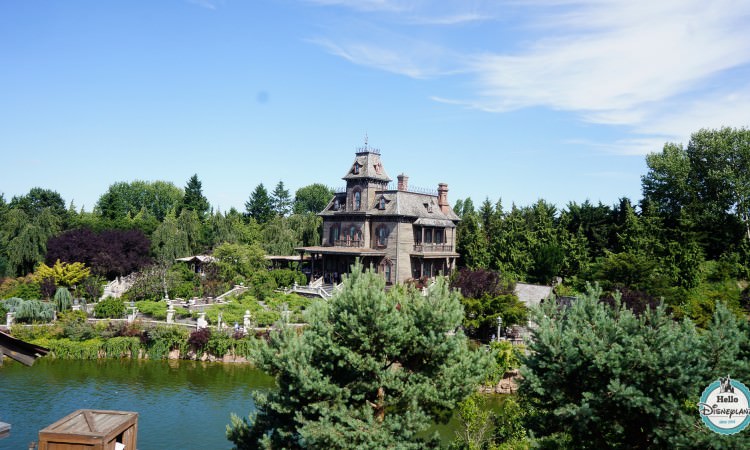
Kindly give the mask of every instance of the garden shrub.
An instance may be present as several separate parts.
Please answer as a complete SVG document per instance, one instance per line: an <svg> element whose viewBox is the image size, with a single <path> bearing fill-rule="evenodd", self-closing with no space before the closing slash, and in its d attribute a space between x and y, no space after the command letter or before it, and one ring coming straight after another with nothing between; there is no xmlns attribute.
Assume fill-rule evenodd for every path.
<svg viewBox="0 0 750 450"><path fill-rule="evenodd" d="M69 290L65 287L58 287L54 295L54 302L56 310L60 312L70 309L72 302L72 296Z"/></svg>
<svg viewBox="0 0 750 450"><path fill-rule="evenodd" d="M206 328L202 328L191 332L188 338L188 344L200 355L205 351L208 344L212 336L210 329Z"/></svg>
<svg viewBox="0 0 750 450"><path fill-rule="evenodd" d="M112 297L108 297L95 304L94 313L97 318L121 318L125 315L126 309L124 302L120 299Z"/></svg>
<svg viewBox="0 0 750 450"><path fill-rule="evenodd" d="M278 287L291 287L295 282L299 285L303 285L307 284L307 279L304 273L296 270L284 269L277 269L269 271L270 275L274 278L275 282Z"/></svg>
<svg viewBox="0 0 750 450"><path fill-rule="evenodd" d="M226 332L218 332L210 335L209 341L207 343L206 350L211 354L217 357L222 357L227 354L228 354L230 349L232 348L234 339Z"/></svg>
<svg viewBox="0 0 750 450"><path fill-rule="evenodd" d="M150 359L163 359L167 358L170 351L174 349L180 349L180 353L184 355L187 345L187 340L189 333L187 329L181 326L168 326L157 326L149 329L144 332L145 339L147 347L147 353Z"/></svg>
<svg viewBox="0 0 750 450"><path fill-rule="evenodd" d="M117 358L138 357L141 346L141 340L137 337L132 337L118 336L105 340L103 344L102 348L106 354L107 358Z"/></svg>
<svg viewBox="0 0 750 450"><path fill-rule="evenodd" d="M21 323L47 323L52 321L54 317L54 306L50 303L42 302L38 300L21 300L15 304L15 320Z"/></svg>

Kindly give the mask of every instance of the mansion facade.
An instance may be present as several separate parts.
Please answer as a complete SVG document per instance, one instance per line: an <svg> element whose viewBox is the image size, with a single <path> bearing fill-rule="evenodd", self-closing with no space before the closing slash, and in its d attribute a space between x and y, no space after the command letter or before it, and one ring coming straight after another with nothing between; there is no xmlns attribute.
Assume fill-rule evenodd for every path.
<svg viewBox="0 0 750 450"><path fill-rule="evenodd" d="M435 192L409 188L407 175L399 175L394 186L382 164L379 150L371 148L366 144L357 150L354 161L344 177L347 186L335 194L324 210L319 213L323 220L323 236L321 246L297 248L300 253L310 255L313 278L323 277L327 282L339 282L341 274L347 273L357 257L365 267L372 267L383 276L387 284L402 283L410 279L430 278L441 274L448 275L454 270L459 255L456 251L456 227L460 219L453 211L448 202L448 185L441 182Z"/></svg>

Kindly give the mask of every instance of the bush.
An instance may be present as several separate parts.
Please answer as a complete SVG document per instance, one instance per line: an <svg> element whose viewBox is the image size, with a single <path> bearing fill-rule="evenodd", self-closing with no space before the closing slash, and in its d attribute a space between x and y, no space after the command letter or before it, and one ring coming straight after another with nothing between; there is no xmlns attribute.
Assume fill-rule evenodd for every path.
<svg viewBox="0 0 750 450"><path fill-rule="evenodd" d="M60 312L70 309L72 302L72 297L69 291L66 287L58 287L54 295L54 299L56 310Z"/></svg>
<svg viewBox="0 0 750 450"><path fill-rule="evenodd" d="M42 302L38 300L22 300L16 304L15 311L15 318L18 322L27 323L47 323L53 320L55 311L53 304Z"/></svg>
<svg viewBox="0 0 750 450"><path fill-rule="evenodd" d="M269 271L270 275L274 278L275 282L278 287L291 287L295 282L299 285L304 285L307 283L307 279L304 273L296 270L284 269L277 269Z"/></svg>
<svg viewBox="0 0 750 450"><path fill-rule="evenodd" d="M198 354L201 354L206 348L212 336L210 329L206 328L202 328L191 332L187 342L191 347L195 349Z"/></svg>
<svg viewBox="0 0 750 450"><path fill-rule="evenodd" d="M146 343L148 356L152 359L165 359L171 350L180 349L180 353L184 355L187 345L187 340L189 331L185 328L180 326L157 326L144 332L144 339Z"/></svg>
<svg viewBox="0 0 750 450"><path fill-rule="evenodd" d="M94 311L95 317L100 318L121 318L125 315L126 309L124 302L120 299L112 297L108 297L95 304Z"/></svg>
<svg viewBox="0 0 750 450"><path fill-rule="evenodd" d="M249 280L250 284L250 291L258 300L264 300L273 293L274 290L278 287L274 278L267 270L259 270L254 273Z"/></svg>
<svg viewBox="0 0 750 450"><path fill-rule="evenodd" d="M91 339L97 334L96 331L92 325L87 323L87 317L85 312L68 310L58 314L58 323L62 329L63 335L71 340L80 341Z"/></svg>

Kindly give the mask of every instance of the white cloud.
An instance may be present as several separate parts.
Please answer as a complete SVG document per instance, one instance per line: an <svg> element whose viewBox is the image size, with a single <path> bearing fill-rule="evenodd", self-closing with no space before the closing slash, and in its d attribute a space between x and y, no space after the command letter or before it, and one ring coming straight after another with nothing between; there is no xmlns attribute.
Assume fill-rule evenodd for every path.
<svg viewBox="0 0 750 450"><path fill-rule="evenodd" d="M605 144L606 149L623 153L641 154L659 149L665 140L687 141L690 133L702 127L747 126L750 113L750 84L739 86L726 80L733 71L750 71L750 40L746 36L750 22L750 2L743 0L545 0L508 1L492 4L480 1L452 2L447 10L441 1L364 1L372 9L392 12L391 24L404 25L404 10L412 25L451 25L492 19L491 27L501 27L496 21L506 10L513 11L515 22L505 22L502 30L483 29L482 41L471 35L460 36L456 43L442 37L438 31L421 33L417 30L400 31L407 37L403 40L383 39L376 33L363 40L339 39L317 41L329 51L355 63L417 78L463 73L468 75L473 90L456 98L436 95L433 100L494 112L505 112L523 108L542 107L575 113L585 122L623 127L631 132L633 138ZM320 3L346 5L353 9L358 2L343 0L311 0ZM426 14L433 5L438 14Z"/></svg>

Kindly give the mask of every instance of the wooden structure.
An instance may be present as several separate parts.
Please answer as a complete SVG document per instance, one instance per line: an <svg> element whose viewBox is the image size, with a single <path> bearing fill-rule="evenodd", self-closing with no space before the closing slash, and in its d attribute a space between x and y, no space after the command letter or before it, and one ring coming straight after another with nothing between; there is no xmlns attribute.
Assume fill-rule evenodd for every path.
<svg viewBox="0 0 750 450"><path fill-rule="evenodd" d="M43 429L39 433L39 439L38 450L136 450L138 413L134 412L83 409L74 412Z"/></svg>
<svg viewBox="0 0 750 450"><path fill-rule="evenodd" d="M339 283L341 274L347 273L355 259L359 258L364 267L373 266L384 278L388 286L411 279L433 278L441 274L448 275L454 270L459 255L456 251L456 228L460 219L448 204L448 185L440 182L436 191L409 187L407 175L399 175L397 184L393 185L382 164L379 150L371 148L366 144L355 153L355 159L344 177L346 187L338 191L323 211L319 213L323 220L323 233L321 246L296 248L300 255L310 255L312 279L323 278L325 284Z"/></svg>
<svg viewBox="0 0 750 450"><path fill-rule="evenodd" d="M37 357L44 356L49 352L49 349L29 343L13 337L1 331L0 332L0 365L2 365L3 356L7 356L25 365L30 366L33 364Z"/></svg>

